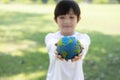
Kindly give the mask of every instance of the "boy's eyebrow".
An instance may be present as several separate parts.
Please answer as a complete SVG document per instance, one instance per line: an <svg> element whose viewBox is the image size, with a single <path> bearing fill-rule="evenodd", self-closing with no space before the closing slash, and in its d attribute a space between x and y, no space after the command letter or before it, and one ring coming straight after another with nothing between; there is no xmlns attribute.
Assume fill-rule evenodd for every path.
<svg viewBox="0 0 120 80"><path fill-rule="evenodd" d="M73 16L77 14L72 13L68 13L68 14Z"/></svg>
<svg viewBox="0 0 120 80"><path fill-rule="evenodd" d="M73 16L77 16L74 14L68 14L68 15ZM66 14L61 14L63 15L59 15L61 16L65 16Z"/></svg>

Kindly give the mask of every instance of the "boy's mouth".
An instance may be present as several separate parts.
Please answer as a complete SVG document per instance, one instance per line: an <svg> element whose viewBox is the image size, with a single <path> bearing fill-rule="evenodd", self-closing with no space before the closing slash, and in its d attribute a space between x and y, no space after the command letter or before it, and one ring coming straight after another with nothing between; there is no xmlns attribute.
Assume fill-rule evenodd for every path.
<svg viewBox="0 0 120 80"><path fill-rule="evenodd" d="M63 28L70 28L70 26L63 26Z"/></svg>

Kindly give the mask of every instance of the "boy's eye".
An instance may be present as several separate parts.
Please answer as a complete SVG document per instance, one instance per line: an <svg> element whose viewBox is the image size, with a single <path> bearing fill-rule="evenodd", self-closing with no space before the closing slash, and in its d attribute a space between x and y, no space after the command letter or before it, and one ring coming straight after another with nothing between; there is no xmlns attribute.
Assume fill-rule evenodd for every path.
<svg viewBox="0 0 120 80"><path fill-rule="evenodd" d="M72 17L71 15L70 19L74 19L73 15Z"/></svg>
<svg viewBox="0 0 120 80"><path fill-rule="evenodd" d="M62 16L60 16L60 19L64 19L64 17Z"/></svg>

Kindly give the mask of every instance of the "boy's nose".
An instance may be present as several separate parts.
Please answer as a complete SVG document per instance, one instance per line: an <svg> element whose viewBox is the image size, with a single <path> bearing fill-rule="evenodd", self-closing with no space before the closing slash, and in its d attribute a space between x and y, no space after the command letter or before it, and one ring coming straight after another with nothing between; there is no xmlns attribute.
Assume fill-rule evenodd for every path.
<svg viewBox="0 0 120 80"><path fill-rule="evenodd" d="M64 22L65 23L70 23L70 20L69 19L65 19Z"/></svg>

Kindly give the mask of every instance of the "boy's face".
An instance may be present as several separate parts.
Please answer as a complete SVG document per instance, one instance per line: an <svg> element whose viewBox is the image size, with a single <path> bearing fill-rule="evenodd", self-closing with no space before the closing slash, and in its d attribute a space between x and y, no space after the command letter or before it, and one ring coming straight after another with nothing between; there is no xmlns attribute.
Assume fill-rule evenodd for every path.
<svg viewBox="0 0 120 80"><path fill-rule="evenodd" d="M70 9L70 10L67 14L58 16L56 20L57 23L59 27L60 31L62 35L67 35L65 36L70 35L74 34L75 27L80 18L77 17L74 13L72 9Z"/></svg>

